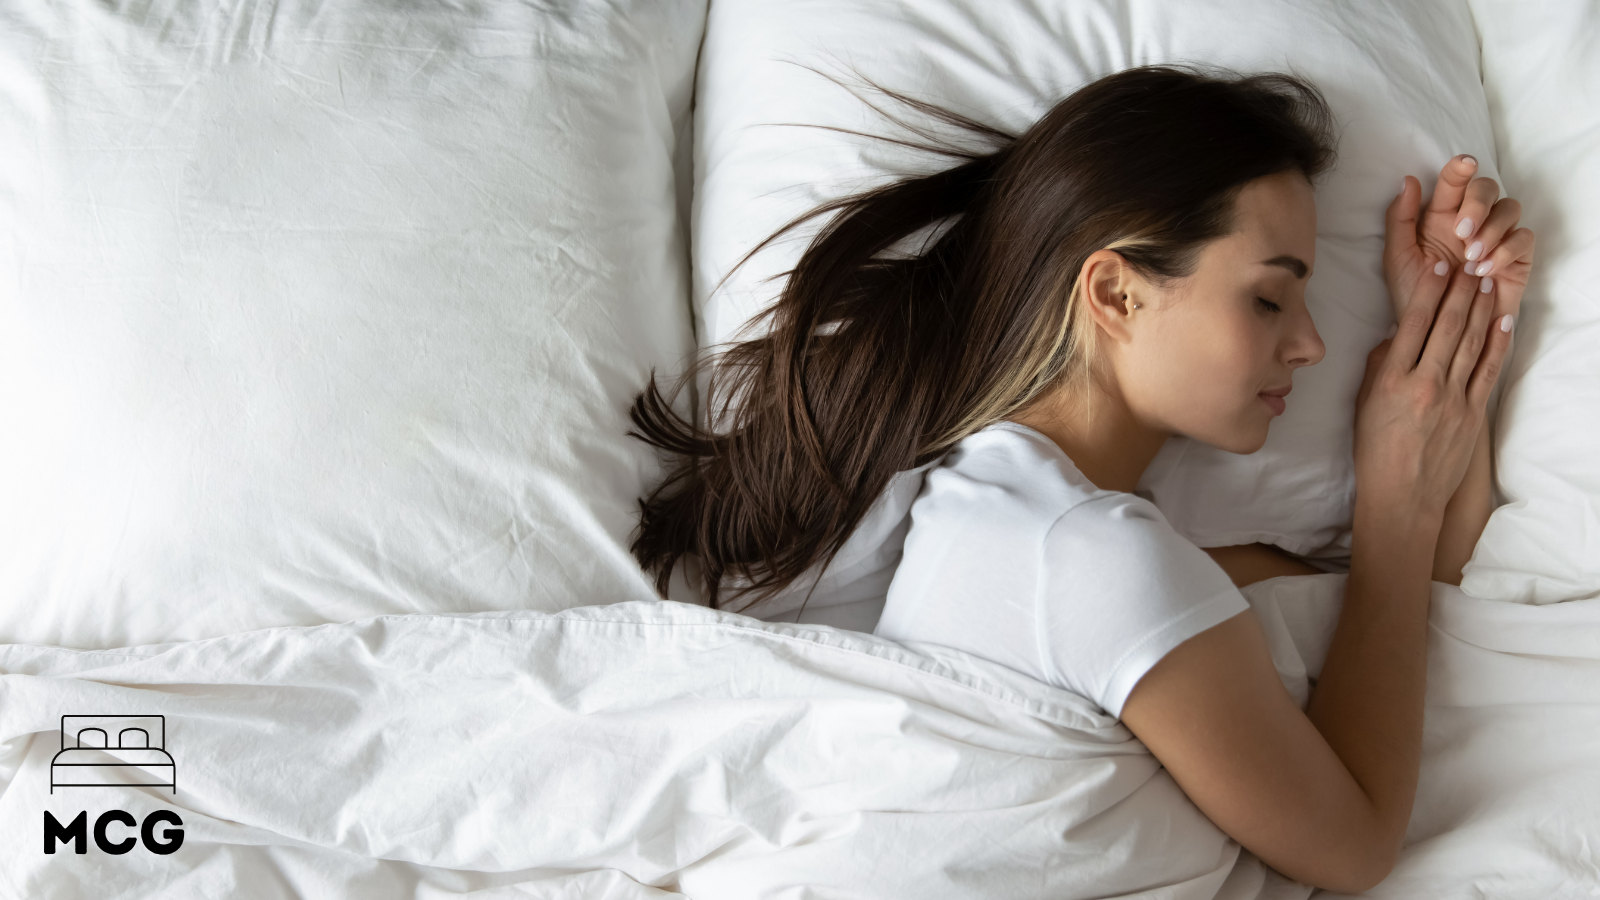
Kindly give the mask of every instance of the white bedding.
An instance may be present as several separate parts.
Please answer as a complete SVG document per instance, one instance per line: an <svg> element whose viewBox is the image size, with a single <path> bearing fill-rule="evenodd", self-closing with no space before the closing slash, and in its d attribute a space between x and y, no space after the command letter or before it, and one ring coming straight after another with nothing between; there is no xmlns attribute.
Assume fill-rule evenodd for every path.
<svg viewBox="0 0 1600 900"><path fill-rule="evenodd" d="M1484 80L1506 192L1524 204L1524 224L1538 233L1534 278L1525 297L1516 348L1502 379L1508 383L1496 443L1497 478L1506 503L1491 517L1461 586L1476 596L1543 605L1600 595L1600 391L1600 292L1595 276L1600 270L1600 162L1600 4L1591 0L1550 0L1534 4L1513 0L1473 0L1471 7L1481 36Z"/></svg>
<svg viewBox="0 0 1600 900"><path fill-rule="evenodd" d="M335 625L285 627L113 652L0 646L0 833L9 862L0 868L0 896L440 897L453 895L592 898L1052 897L1305 898L1312 890L1279 877L1214 828L1126 728L1079 697L957 653L821 626L770 624L693 605L643 601L542 613L388 616ZM1600 813L1600 600L1541 606L1480 602L1447 585L1434 586L1424 770L1404 860L1372 897L1460 896L1569 898L1593 889ZM61 714L87 711L166 716L165 746L177 766L177 787L47 787ZM1301 704L1320 665L1346 575L1279 578L1247 588L1286 687ZM135 815L168 808L181 815L185 842L172 855L39 852L43 810L61 820L117 806Z"/></svg>
<svg viewBox="0 0 1600 900"><path fill-rule="evenodd" d="M631 16L653 0L441 8L435 21L368 4L112 5L31 0L0 6L0 214L0 303L0 643L0 742L0 900L47 897L1069 897L1304 898L1202 818L1132 734L1082 699L953 651L900 645L830 625L872 628L871 603L819 604L835 621L796 625L652 600L622 546L635 496L657 473L642 446L621 437L625 407L651 363L670 368L690 337L682 168L699 0ZM1497 482L1504 495L1460 589L1434 584L1422 777L1400 865L1370 897L1600 898L1600 418L1600 301L1591 281L1600 250L1600 70L1586 41L1600 24L1593 1L1472 0L1499 173L1540 237L1497 437ZM63 715L164 715L177 786L49 788ZM1287 688L1303 704L1332 632L1344 575L1277 579L1247 588ZM173 855L41 852L41 817L117 809L178 811L186 841ZM1401 153L1413 176L1485 117L1442 105L1416 127L1452 138ZM233 150L279 162L247 179L224 178ZM853 560L857 590L894 560L872 546ZM381 90L338 81L341 59L388 80ZM745 238L713 214L695 233ZM527 180L529 158L572 177ZM293 142L318 127L332 157ZM337 251L399 266L340 266ZM558 60L559 34L592 36ZM476 91L496 73L520 92ZM93 298L121 317L71 312ZM243 130L272 116L304 127ZM292 238L314 228L343 229L327 240ZM1116 60L1149 42L1105 44ZM240 362L235 380L202 377Z"/></svg>
<svg viewBox="0 0 1600 900"><path fill-rule="evenodd" d="M628 437L628 405L655 367L668 372L692 353L686 221L689 115L706 0L567 0L561 3L390 4L384 0L100 3L95 0L6 0L0 17L0 640L96 649L397 613L533 609L656 596L624 546L637 518L635 498L662 475L649 446Z"/></svg>

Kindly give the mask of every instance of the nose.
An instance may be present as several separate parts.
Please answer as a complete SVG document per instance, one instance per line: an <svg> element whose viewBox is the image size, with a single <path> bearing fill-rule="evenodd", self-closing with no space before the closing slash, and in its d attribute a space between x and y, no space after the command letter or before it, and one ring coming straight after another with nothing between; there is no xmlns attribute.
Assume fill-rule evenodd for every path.
<svg viewBox="0 0 1600 900"><path fill-rule="evenodd" d="M1322 360L1326 352L1326 348L1307 309L1303 326L1296 329L1288 346L1289 364L1295 367L1315 365Z"/></svg>

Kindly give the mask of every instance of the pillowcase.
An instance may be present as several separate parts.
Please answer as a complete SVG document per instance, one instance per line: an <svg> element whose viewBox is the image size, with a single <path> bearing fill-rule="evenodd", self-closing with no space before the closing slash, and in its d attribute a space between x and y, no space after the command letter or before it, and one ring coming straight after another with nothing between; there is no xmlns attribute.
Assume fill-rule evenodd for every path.
<svg viewBox="0 0 1600 900"><path fill-rule="evenodd" d="M1600 169L1600 66L1596 66L1591 36L1600 32L1600 7L1584 0L1553 0L1538 5L1501 0L1474 0L1470 6L1481 34L1485 83L1503 175L1502 192L1520 200L1523 224L1537 233L1533 270L1515 328L1512 357L1501 377L1504 394L1495 433L1495 472L1502 495L1463 574L1462 590L1477 597L1539 604L1595 597L1600 590L1600 421L1600 295L1592 281L1600 265Z"/></svg>
<svg viewBox="0 0 1600 900"><path fill-rule="evenodd" d="M627 436L629 407L653 368L676 372L692 354L685 210L681 210L695 58L704 23L706 0L587 0L547 5L260 2L214 5L163 0L122 9L82 0L19 0L0 8L0 551L0 640L89 648L199 638L266 626L319 624L388 613L544 610L656 597L625 544L638 519L637 498L663 476L649 445Z"/></svg>
<svg viewBox="0 0 1600 900"><path fill-rule="evenodd" d="M1349 558L1354 493L1353 420L1367 354L1394 321L1381 270L1385 210L1406 173L1419 177L1430 196L1439 169L1454 153L1472 153L1490 178L1497 173L1472 17L1466 6L1449 2L1290 4L1269 0L1161 0L1145 3L1039 0L793 0L779 5L751 0L716 0L708 22L697 95L693 298L703 347L761 335L764 324L744 326L778 296L782 280L762 281L791 268L828 217L819 217L756 255L717 291L711 291L753 245L817 203L953 163L895 145L817 128L775 125L788 122L831 126L914 140L837 85L802 66L813 66L852 83L851 67L874 81L1019 134L1070 92L1103 76L1134 66L1174 62L1224 66L1239 72L1281 71L1304 76L1322 89L1340 125L1340 160L1318 189L1317 261L1307 298L1328 352L1320 364L1297 371L1294 398L1259 452L1241 456L1177 436L1159 451L1138 487L1184 535L1202 547L1264 542L1319 559ZM896 115L933 123L861 86L858 91Z"/></svg>

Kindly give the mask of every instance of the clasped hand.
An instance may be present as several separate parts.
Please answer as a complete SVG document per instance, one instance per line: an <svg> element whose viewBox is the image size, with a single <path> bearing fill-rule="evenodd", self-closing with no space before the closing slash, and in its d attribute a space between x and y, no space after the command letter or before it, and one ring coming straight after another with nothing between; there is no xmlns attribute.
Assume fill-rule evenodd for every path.
<svg viewBox="0 0 1600 900"><path fill-rule="evenodd" d="M1518 200L1500 197L1500 184L1487 177L1473 178L1478 166L1474 158L1462 154L1443 166L1427 208L1421 208L1420 180L1414 190L1411 176L1403 176L1403 189L1388 206L1383 270L1397 322L1421 279L1441 261L1468 274L1483 275L1495 301L1490 321L1497 328L1501 316L1518 314L1531 269L1535 243L1535 232L1518 225L1522 209Z"/></svg>

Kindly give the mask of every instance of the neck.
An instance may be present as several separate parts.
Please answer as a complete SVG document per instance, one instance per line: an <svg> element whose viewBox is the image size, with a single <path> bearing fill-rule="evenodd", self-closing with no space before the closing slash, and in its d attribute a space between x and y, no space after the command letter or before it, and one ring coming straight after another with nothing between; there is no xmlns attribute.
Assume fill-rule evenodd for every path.
<svg viewBox="0 0 1600 900"><path fill-rule="evenodd" d="M1077 403L1059 402L1048 408L1025 411L1008 419L1032 428L1048 436L1095 486L1101 489L1132 493L1152 460L1170 435L1150 428L1137 421L1120 399L1100 394L1095 397L1095 417L1091 425L1086 408Z"/></svg>

